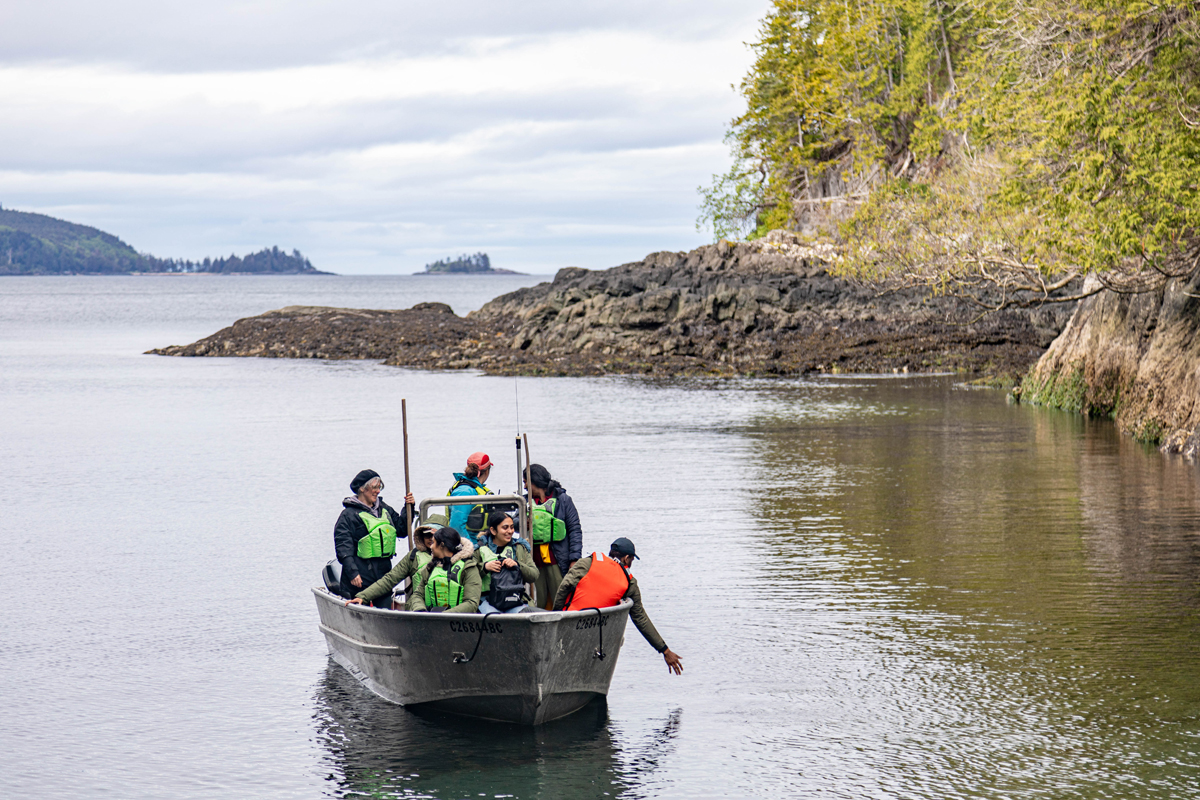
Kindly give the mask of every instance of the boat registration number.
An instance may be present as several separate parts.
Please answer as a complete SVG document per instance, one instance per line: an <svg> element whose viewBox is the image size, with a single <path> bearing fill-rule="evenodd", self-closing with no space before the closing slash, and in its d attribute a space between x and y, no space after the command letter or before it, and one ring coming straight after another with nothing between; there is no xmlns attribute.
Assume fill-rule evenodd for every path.
<svg viewBox="0 0 1200 800"><path fill-rule="evenodd" d="M450 621L449 623L451 632L473 633L484 632L498 634L502 633L502 624L490 622L484 623L478 623L471 621Z"/></svg>
<svg viewBox="0 0 1200 800"><path fill-rule="evenodd" d="M577 620L576 630L582 630L594 628L598 626L602 627L607 624L607 618L603 617L598 618L594 617L587 617L589 618Z"/></svg>

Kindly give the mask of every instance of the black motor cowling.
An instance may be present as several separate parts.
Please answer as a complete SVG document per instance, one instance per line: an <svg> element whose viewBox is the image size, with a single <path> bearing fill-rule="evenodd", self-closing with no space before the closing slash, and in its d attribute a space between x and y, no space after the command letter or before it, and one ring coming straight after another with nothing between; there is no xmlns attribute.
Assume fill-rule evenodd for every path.
<svg viewBox="0 0 1200 800"><path fill-rule="evenodd" d="M322 578L326 589L333 594L342 597L348 597L341 585L341 564L335 559L329 561L321 570Z"/></svg>

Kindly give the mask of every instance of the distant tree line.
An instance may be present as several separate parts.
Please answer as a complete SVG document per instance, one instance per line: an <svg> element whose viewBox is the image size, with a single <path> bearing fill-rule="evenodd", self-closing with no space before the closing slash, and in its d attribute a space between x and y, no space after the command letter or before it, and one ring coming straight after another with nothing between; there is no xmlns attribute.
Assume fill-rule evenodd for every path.
<svg viewBox="0 0 1200 800"><path fill-rule="evenodd" d="M426 265L424 270L428 273L480 273L493 271L488 254L481 252L472 255L462 255L454 259L443 259Z"/></svg>
<svg viewBox="0 0 1200 800"><path fill-rule="evenodd" d="M161 258L138 252L117 237L94 228L64 221L45 215L9 210L0 207L0 275L93 274L124 274L146 272L182 273L221 273L290 274L319 272L297 249L288 253L275 246L241 257L232 254L227 258L206 258L201 261Z"/></svg>
<svg viewBox="0 0 1200 800"><path fill-rule="evenodd" d="M299 250L295 249L289 254L277 246L241 257L232 254L227 258L210 259L206 257L201 261L193 261L181 259L162 259L151 256L143 256L144 262L152 268L143 271L179 273L295 273L316 271L312 264Z"/></svg>

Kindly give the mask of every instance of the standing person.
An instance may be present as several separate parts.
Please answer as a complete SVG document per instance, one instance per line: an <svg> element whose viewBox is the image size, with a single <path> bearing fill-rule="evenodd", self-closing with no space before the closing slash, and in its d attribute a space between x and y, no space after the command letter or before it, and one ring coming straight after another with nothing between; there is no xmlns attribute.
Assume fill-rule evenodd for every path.
<svg viewBox="0 0 1200 800"><path fill-rule="evenodd" d="M538 565L539 573L535 588L536 603L540 607L549 611L563 577L582 555L582 532L575 504L558 482L552 478L548 470L540 464L532 464L529 468L529 481L532 485L527 487L533 500L532 533L534 548L534 560Z"/></svg>
<svg viewBox="0 0 1200 800"><path fill-rule="evenodd" d="M398 562L387 574L356 594L353 599L346 601L345 605L369 603L392 595L394 588L408 578L415 578L416 574L433 559L431 549L434 534L439 526L424 525L417 528L414 533L414 548ZM405 610L412 610L414 593L410 591L405 604Z"/></svg>
<svg viewBox="0 0 1200 800"><path fill-rule="evenodd" d="M492 494L485 485L493 464L488 455L482 452L477 452L469 455L464 472L454 474L455 482L446 495L454 497ZM466 535L473 547L477 544L478 534L486 530L486 512L483 504L477 505L455 505L449 507L449 526Z"/></svg>
<svg viewBox="0 0 1200 800"><path fill-rule="evenodd" d="M472 545L450 526L435 532L432 547L432 561L418 572L413 584L413 602L410 610L435 612L474 613L478 610L481 592L481 580Z"/></svg>
<svg viewBox="0 0 1200 800"><path fill-rule="evenodd" d="M349 486L354 495L343 499L343 509L335 525L334 534L335 554L341 565L341 587L345 596L350 597L385 575L392 568L391 560L396 551L396 539L407 537L408 531L403 529L405 517L383 501L380 495L385 485L375 470L365 469L357 474ZM390 598L373 602L376 607L390 608ZM415 503L412 494L405 497L407 505Z"/></svg>
<svg viewBox="0 0 1200 800"><path fill-rule="evenodd" d="M515 536L515 527L512 518L502 511L493 511L489 516L488 532L479 537L478 559L482 569L480 613L517 613L525 609L525 605L533 601L524 591L521 597L522 604L502 610L493 606L488 597L493 578L504 569L519 571L519 579L525 583L534 583L538 576L538 569L532 558L530 545L524 540Z"/></svg>
<svg viewBox="0 0 1200 800"><path fill-rule="evenodd" d="M629 572L637 556L634 545L628 538L620 537L612 543L608 558L596 553L578 560L562 581L554 601L553 609L573 611L589 608L604 608L616 605L626 597L633 601L630 618L648 643L663 655L669 670L678 675L683 671L681 658L669 649L651 621L643 606L637 581Z"/></svg>

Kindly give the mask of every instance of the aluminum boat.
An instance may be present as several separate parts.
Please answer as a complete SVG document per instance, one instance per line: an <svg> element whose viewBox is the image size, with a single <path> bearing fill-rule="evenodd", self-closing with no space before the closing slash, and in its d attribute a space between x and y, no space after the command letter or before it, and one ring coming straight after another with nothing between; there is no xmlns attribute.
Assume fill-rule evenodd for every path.
<svg viewBox="0 0 1200 800"><path fill-rule="evenodd" d="M367 688L387 701L493 720L535 725L568 716L599 696L607 696L633 601L627 600L610 608L565 612L534 611L505 614L470 614L413 612L350 604L328 588L337 582L327 576L327 587L313 587L321 625L331 657ZM476 498L437 498L420 503L420 520L429 519L429 507L479 502ZM525 501L521 497L487 496L487 502ZM528 516L519 513L519 528L528 536Z"/></svg>

